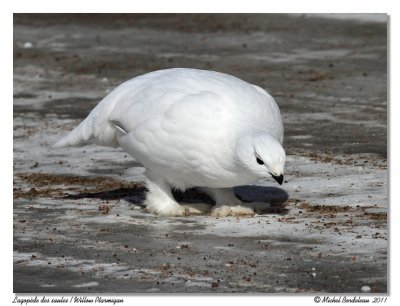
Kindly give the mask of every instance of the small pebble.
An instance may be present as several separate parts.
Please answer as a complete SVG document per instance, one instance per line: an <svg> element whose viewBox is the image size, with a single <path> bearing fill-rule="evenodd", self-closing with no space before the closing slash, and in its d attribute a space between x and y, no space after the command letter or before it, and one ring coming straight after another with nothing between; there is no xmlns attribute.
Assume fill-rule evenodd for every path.
<svg viewBox="0 0 400 306"><path fill-rule="evenodd" d="M220 286L219 285L217 282L212 282L211 286L212 288L216 288Z"/></svg>
<svg viewBox="0 0 400 306"><path fill-rule="evenodd" d="M311 274L313 278L315 278L317 274L316 275L316 271L315 273L316 269L314 266L312 269L312 273Z"/></svg>
<svg viewBox="0 0 400 306"><path fill-rule="evenodd" d="M31 42L25 42L23 45L23 47L28 49L29 48L33 48L33 43Z"/></svg>
<svg viewBox="0 0 400 306"><path fill-rule="evenodd" d="M366 293L367 293L371 292L371 288L368 286L362 286L361 288L361 292Z"/></svg>
<svg viewBox="0 0 400 306"><path fill-rule="evenodd" d="M102 214L106 214L110 212L110 207L108 205L102 204L103 205L99 205L99 210Z"/></svg>

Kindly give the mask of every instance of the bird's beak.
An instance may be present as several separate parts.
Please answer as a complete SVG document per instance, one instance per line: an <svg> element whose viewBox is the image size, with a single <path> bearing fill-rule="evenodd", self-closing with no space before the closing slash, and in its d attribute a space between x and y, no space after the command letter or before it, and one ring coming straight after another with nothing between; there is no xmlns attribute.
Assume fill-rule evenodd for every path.
<svg viewBox="0 0 400 306"><path fill-rule="evenodd" d="M276 176L271 174L272 177L281 185L282 185L283 179L283 175L281 174L280 176Z"/></svg>

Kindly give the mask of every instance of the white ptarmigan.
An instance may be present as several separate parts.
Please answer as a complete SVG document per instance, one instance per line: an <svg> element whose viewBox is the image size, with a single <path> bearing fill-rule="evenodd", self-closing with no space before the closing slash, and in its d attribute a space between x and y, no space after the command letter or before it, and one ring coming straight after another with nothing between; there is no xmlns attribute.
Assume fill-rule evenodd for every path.
<svg viewBox="0 0 400 306"><path fill-rule="evenodd" d="M89 144L96 144L105 146L120 147L131 155L146 168L146 182L148 190L145 202L147 210L158 215L173 216L203 213L210 210L213 216L253 214L260 209L268 207L268 203L244 203L235 196L232 187L253 183L263 178L272 177L281 185L283 180L285 157L285 152L282 146L283 138L283 124L279 108L273 98L263 89L227 74L211 71L182 68L176 68L151 72L134 78L122 84L107 95L74 130L55 144L56 148ZM184 190L192 187L200 187L215 200L215 207L204 204L180 204L173 198L172 188Z"/></svg>

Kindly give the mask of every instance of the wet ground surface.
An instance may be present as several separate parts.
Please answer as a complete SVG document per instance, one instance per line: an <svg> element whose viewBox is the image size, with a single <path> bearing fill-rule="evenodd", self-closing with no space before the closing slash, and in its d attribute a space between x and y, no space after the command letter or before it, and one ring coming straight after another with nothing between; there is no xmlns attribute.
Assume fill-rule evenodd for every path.
<svg viewBox="0 0 400 306"><path fill-rule="evenodd" d="M284 15L18 15L14 16L14 292L110 292L125 293L189 292L204 293L361 292L361 286L369 286L374 293L387 293L388 202L387 167L386 24ZM226 72L263 87L275 97L283 115L285 128L285 148L288 155L285 183L280 187L271 181L261 181L254 186L243 186L236 189L237 195L245 200L260 200L273 203L265 214L249 218L215 218L210 216L163 218L146 213L141 204L144 197L143 168L125 153L115 149L91 146L58 150L50 149L53 143L83 119L105 94L127 79L146 72L169 67L191 67ZM193 190L185 194L176 194L177 198L209 200L203 195Z"/></svg>

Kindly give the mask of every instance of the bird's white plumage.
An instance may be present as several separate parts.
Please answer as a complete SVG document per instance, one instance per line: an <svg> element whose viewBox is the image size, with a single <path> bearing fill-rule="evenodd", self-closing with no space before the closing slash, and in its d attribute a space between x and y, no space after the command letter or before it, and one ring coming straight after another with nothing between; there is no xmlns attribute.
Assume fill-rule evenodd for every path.
<svg viewBox="0 0 400 306"><path fill-rule="evenodd" d="M263 177L283 175L285 155L281 145L283 141L283 125L279 109L273 98L265 91L259 87L245 82L235 77L222 73L192 69L177 68L157 71L140 76L123 83L103 99L80 125L55 145L56 147L77 146L92 143L109 146L119 146L130 154L147 169L149 192L146 205L153 212L166 215L178 215L188 212L196 212L195 208L181 206L175 202L168 189L175 188L204 187L217 203L217 208L228 204L228 212L220 214L234 214L233 204L240 207L240 203L224 203L233 199L230 187L251 183ZM264 165L257 164L255 154L264 160ZM168 209L160 209L167 201L171 201ZM242 212L252 210L243 208Z"/></svg>

